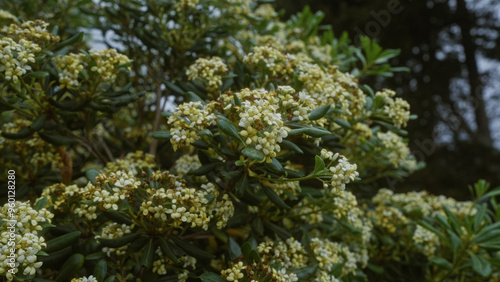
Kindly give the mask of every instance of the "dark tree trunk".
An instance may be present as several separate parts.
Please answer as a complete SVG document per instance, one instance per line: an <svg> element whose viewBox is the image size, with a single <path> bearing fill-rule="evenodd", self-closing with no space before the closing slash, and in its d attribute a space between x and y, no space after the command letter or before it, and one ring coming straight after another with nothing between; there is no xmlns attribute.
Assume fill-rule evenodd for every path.
<svg viewBox="0 0 500 282"><path fill-rule="evenodd" d="M467 69L470 88L470 97L473 97L474 101L473 105L477 127L476 136L477 141L486 146L492 146L493 143L489 126L489 120L486 113L483 95L483 86L481 81L481 77L478 71L476 56L476 50L477 48L470 32L473 26L476 24L474 19L467 9L465 0L457 0L457 20L456 22L459 26L461 30L462 42L466 59L465 64Z"/></svg>

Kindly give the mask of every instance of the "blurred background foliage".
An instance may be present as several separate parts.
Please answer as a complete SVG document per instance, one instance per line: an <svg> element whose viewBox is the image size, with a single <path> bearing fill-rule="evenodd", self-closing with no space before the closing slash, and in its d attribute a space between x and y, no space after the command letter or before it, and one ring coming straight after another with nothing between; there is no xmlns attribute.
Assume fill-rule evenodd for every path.
<svg viewBox="0 0 500 282"><path fill-rule="evenodd" d="M394 89L411 104L411 113L418 115L418 119L409 123L408 127L410 148L419 161L426 161L426 168L413 174L402 183L387 178L379 185L397 185L398 190L425 190L449 195L462 200L470 196L464 185L473 183L477 178L485 178L493 184L500 184L500 100L500 1L491 0L477 1L458 0L454 1L435 0L415 1L358 0L354 1L338 0L327 1L305 0L292 1L276 0L277 7L285 10L288 17L303 9L308 4L313 12L321 11L325 16L322 24L332 25L334 32L337 36L346 30L353 39L362 33L375 38L383 48L399 48L401 52L392 65L405 66L411 69L410 73L401 72L390 78L374 77L363 78L361 82ZM388 13L391 4L396 13Z"/></svg>

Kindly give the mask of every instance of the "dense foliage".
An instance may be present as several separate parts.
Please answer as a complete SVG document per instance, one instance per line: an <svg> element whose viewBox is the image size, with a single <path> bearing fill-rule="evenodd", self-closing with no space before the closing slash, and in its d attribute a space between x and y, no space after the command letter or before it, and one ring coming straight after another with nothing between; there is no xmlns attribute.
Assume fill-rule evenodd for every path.
<svg viewBox="0 0 500 282"><path fill-rule="evenodd" d="M0 217L0 273L11 279L41 281L187 281L354 281L372 279L397 280L482 280L499 276L500 209L493 197L500 193L481 180L471 188L475 201L463 202L421 191L399 194L387 189L374 190L370 183L384 177L401 178L422 167L409 152L403 129L411 118L409 104L389 89L374 90L357 82L362 76L389 76L404 69L391 67L388 60L398 55L398 50L383 50L373 39L362 38L360 47L352 46L346 33L337 39L328 27L319 26L323 16L306 10L284 23L272 6L243 0L125 1L102 0L96 5L83 1L75 20L67 19L63 26L70 35L58 34L50 16L36 15L37 8L24 14L45 19L31 21L14 17L16 1L9 11L0 11L3 25L0 30L0 68L2 136L0 140L2 178L17 201L8 192ZM113 42L105 42L119 49L90 50L82 44L83 34L74 31L85 22L113 37ZM55 16L69 7L49 2ZM9 246L9 237L15 236L15 248ZM10 253L15 253L15 264L10 265ZM15 235L8 226L15 220ZM35 0L25 7L41 5Z"/></svg>

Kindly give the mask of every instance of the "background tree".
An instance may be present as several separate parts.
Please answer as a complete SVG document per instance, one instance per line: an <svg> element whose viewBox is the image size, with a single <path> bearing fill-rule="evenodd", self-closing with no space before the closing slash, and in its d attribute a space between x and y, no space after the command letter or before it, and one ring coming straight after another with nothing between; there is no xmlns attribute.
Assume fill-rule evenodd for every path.
<svg viewBox="0 0 500 282"><path fill-rule="evenodd" d="M393 78L386 79L376 78L378 85L393 88L410 103L412 114L419 115L419 120L409 123L410 146L418 159L426 161L428 167L407 179L403 186L444 192L459 197L465 197L467 192L455 188L464 183L471 183L478 177L487 178L495 183L499 182L499 137L498 133L500 114L498 110L499 86L499 56L500 26L498 1L361 1L276 1L289 15L301 9L302 5L310 5L313 11L321 11L327 14L323 23L332 25L336 35L346 30L353 36L361 32L376 38L382 46L401 49L401 55L394 61L411 69L411 73L396 73ZM389 4L394 2L401 11L395 14L387 13ZM370 22L375 22L379 28L374 27ZM390 180L380 185L389 185ZM375 81L372 77L364 81Z"/></svg>

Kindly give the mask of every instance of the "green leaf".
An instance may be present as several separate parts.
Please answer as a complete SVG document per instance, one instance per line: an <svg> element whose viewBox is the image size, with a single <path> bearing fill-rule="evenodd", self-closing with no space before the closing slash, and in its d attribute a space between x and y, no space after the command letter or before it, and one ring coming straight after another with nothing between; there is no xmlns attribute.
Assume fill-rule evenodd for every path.
<svg viewBox="0 0 500 282"><path fill-rule="evenodd" d="M126 215L120 212L112 211L107 211L103 213L105 217L115 222L122 224L132 225L133 223L133 221Z"/></svg>
<svg viewBox="0 0 500 282"><path fill-rule="evenodd" d="M228 240L228 251L230 259L233 260L241 256L242 256L242 251L240 247L236 241L231 237L229 235Z"/></svg>
<svg viewBox="0 0 500 282"><path fill-rule="evenodd" d="M265 220L264 225L272 231L282 239L286 241L289 238L293 236L285 229L284 228L267 221L266 222Z"/></svg>
<svg viewBox="0 0 500 282"><path fill-rule="evenodd" d="M251 250L249 253L249 259L251 263L255 262L260 264L261 260L260 256L256 250Z"/></svg>
<svg viewBox="0 0 500 282"><path fill-rule="evenodd" d="M251 250L253 249L250 243L249 242L245 242L241 247L241 251L244 256L247 257L248 257Z"/></svg>
<svg viewBox="0 0 500 282"><path fill-rule="evenodd" d="M105 253L104 253L100 251L99 252L93 253L86 256L85 255L85 260L95 260L100 259L105 257Z"/></svg>
<svg viewBox="0 0 500 282"><path fill-rule="evenodd" d="M482 223L485 218L487 209L486 204L479 204L475 206L477 211L474 217L474 222L473 229L475 233L476 233Z"/></svg>
<svg viewBox="0 0 500 282"><path fill-rule="evenodd" d="M296 273L297 277L298 278L302 281L304 281L312 277L316 272L319 266L317 263L315 264L310 265L300 268L296 269L292 269L291 272Z"/></svg>
<svg viewBox="0 0 500 282"><path fill-rule="evenodd" d="M48 198L46 197L44 197L40 199L35 203L34 208L37 212L38 211L46 206L47 202L48 202Z"/></svg>
<svg viewBox="0 0 500 282"><path fill-rule="evenodd" d="M239 137L239 132L237 128L231 121L226 118L222 116L218 116L219 118L219 122L218 120L217 124L219 128L224 134L233 138L244 144L244 142L240 136Z"/></svg>
<svg viewBox="0 0 500 282"><path fill-rule="evenodd" d="M375 110L379 108L384 105L385 102L383 97L381 96L375 96L375 97L373 101L373 110Z"/></svg>
<svg viewBox="0 0 500 282"><path fill-rule="evenodd" d="M35 131L28 127L24 127L16 133L2 132L1 135L6 138L8 139L12 139L16 140L17 139L21 139L29 137L34 133L34 132Z"/></svg>
<svg viewBox="0 0 500 282"><path fill-rule="evenodd" d="M214 169L222 164L222 162L218 161L216 162L209 163L200 167L191 173L192 174L198 176L205 175L210 172L213 171L214 171Z"/></svg>
<svg viewBox="0 0 500 282"><path fill-rule="evenodd" d="M303 133L304 133L310 130L310 128L304 127L303 128L291 129L293 130L289 131L288 135L297 135Z"/></svg>
<svg viewBox="0 0 500 282"><path fill-rule="evenodd" d="M184 95L188 101L196 102L200 102L204 103L204 100L197 95L197 94L192 91L189 91L184 94Z"/></svg>
<svg viewBox="0 0 500 282"><path fill-rule="evenodd" d="M461 245L461 241L459 236L455 234L456 233L449 229L447 229L446 232L448 235L449 241L451 245L452 249L454 253L457 253Z"/></svg>
<svg viewBox="0 0 500 282"><path fill-rule="evenodd" d="M317 120L325 116L330 108L332 106L329 104L312 110L309 116L309 120Z"/></svg>
<svg viewBox="0 0 500 282"><path fill-rule="evenodd" d="M109 276L106 280L103 281L106 282L114 282L116 278L116 276L114 275Z"/></svg>
<svg viewBox="0 0 500 282"><path fill-rule="evenodd" d="M297 145L287 140L283 140L281 144L282 145L287 148L295 152L302 154L304 153Z"/></svg>
<svg viewBox="0 0 500 282"><path fill-rule="evenodd" d="M307 131L304 133L309 136L318 138L321 137L331 135L331 132L328 130L324 128L318 127L312 127Z"/></svg>
<svg viewBox="0 0 500 282"><path fill-rule="evenodd" d="M291 207L286 204L283 200L275 191L270 188L266 186L262 186L264 192L269 199L277 206L284 209L290 209Z"/></svg>
<svg viewBox="0 0 500 282"><path fill-rule="evenodd" d="M107 263L105 259L101 259L96 265L94 268L94 276L97 280L98 281L102 281L104 280L107 273Z"/></svg>
<svg viewBox="0 0 500 282"><path fill-rule="evenodd" d="M170 82L165 80L164 83L168 89L169 89L175 93L175 94L180 95L184 95L185 91L181 89L181 88Z"/></svg>
<svg viewBox="0 0 500 282"><path fill-rule="evenodd" d="M163 237L159 237L159 241L162 252L170 259L175 263L177 264L181 262L175 255L172 251L167 242Z"/></svg>
<svg viewBox="0 0 500 282"><path fill-rule="evenodd" d="M204 272L203 274L199 276L199 280L200 278L202 282L226 282L226 280L222 278L218 275L212 272Z"/></svg>
<svg viewBox="0 0 500 282"><path fill-rule="evenodd" d="M64 136L49 135L41 132L38 132L39 136L45 141L52 144L59 146L63 146L70 145L76 143L76 142L77 141L72 138Z"/></svg>
<svg viewBox="0 0 500 282"><path fill-rule="evenodd" d="M86 177L93 185L97 184L95 182L95 178L101 173L97 170L92 168L86 171Z"/></svg>
<svg viewBox="0 0 500 282"><path fill-rule="evenodd" d="M248 175L246 174L244 174L242 178L241 176L235 185L235 189L236 191L235 193L238 198L243 197L245 191L248 185Z"/></svg>
<svg viewBox="0 0 500 282"><path fill-rule="evenodd" d="M316 155L315 158L315 163L314 172L313 170L312 174L315 174L319 172L320 171L324 170L326 165L325 164L322 158L318 155Z"/></svg>
<svg viewBox="0 0 500 282"><path fill-rule="evenodd" d="M429 262L430 262L440 267L448 270L452 269L452 264L447 260L443 258L439 257L430 257L428 258Z"/></svg>
<svg viewBox="0 0 500 282"><path fill-rule="evenodd" d="M203 250L195 246L190 244L185 241L174 236L171 237L171 238L177 246L184 250L185 252L194 257L199 258L205 260L209 260L215 258L215 255L214 255Z"/></svg>
<svg viewBox="0 0 500 282"><path fill-rule="evenodd" d="M136 233L134 234L126 235L122 237L113 239L104 239L100 238L96 239L101 243L99 244L104 247L118 248L126 245L130 243L138 238L140 234Z"/></svg>
<svg viewBox="0 0 500 282"><path fill-rule="evenodd" d="M169 140L171 137L170 131L169 130L165 130L163 131L157 131L152 134L152 137L159 140Z"/></svg>
<svg viewBox="0 0 500 282"><path fill-rule="evenodd" d="M481 256L477 256L473 253L469 253L472 263L472 267L474 271L484 277L486 277L490 275L492 271L491 265L489 261L483 257Z"/></svg>
<svg viewBox="0 0 500 282"><path fill-rule="evenodd" d="M81 236L81 232L79 231L75 231L71 232L53 239L47 242L47 247L41 250L45 251L43 252L51 253L55 252L65 248L71 245L77 241Z"/></svg>
<svg viewBox="0 0 500 282"><path fill-rule="evenodd" d="M143 252L141 258L141 265L142 265L149 269L150 268L151 268L153 263L155 251L154 244L154 240L152 239L150 239Z"/></svg>
<svg viewBox="0 0 500 282"><path fill-rule="evenodd" d="M265 157L264 153L261 151L254 148L249 147L245 147L242 151L243 154L251 158L259 161L260 162L264 161Z"/></svg>
<svg viewBox="0 0 500 282"><path fill-rule="evenodd" d="M41 129L45 126L46 120L46 114L42 114L34 121L33 122L30 126L31 130L37 131Z"/></svg>
<svg viewBox="0 0 500 282"><path fill-rule="evenodd" d="M57 50L67 46L79 43L83 40L84 32L79 32L81 33L76 34L70 38L65 41L61 42L57 44L53 47L53 50Z"/></svg>
<svg viewBox="0 0 500 282"><path fill-rule="evenodd" d="M263 235L264 231L263 222L262 224L262 219L260 217L256 217L252 222L252 228L254 232L258 235Z"/></svg>
<svg viewBox="0 0 500 282"><path fill-rule="evenodd" d="M279 173L283 171L283 167L281 163L275 158L271 158L271 163L266 163L266 167L272 171L272 172Z"/></svg>
<svg viewBox="0 0 500 282"><path fill-rule="evenodd" d="M341 119L335 119L334 122L343 127L347 129L350 129L351 128L351 124L347 121L345 121Z"/></svg>
<svg viewBox="0 0 500 282"><path fill-rule="evenodd" d="M367 266L369 269L378 274L382 274L386 271L385 270L383 267L375 265L371 263L368 263Z"/></svg>
<svg viewBox="0 0 500 282"><path fill-rule="evenodd" d="M234 98L235 105L240 106L242 105L242 102L236 94L235 92L233 95L233 100Z"/></svg>
<svg viewBox="0 0 500 282"><path fill-rule="evenodd" d="M50 75L49 74L48 72L40 71L36 71L38 72L33 72L29 73L30 76L36 78L44 78Z"/></svg>
<svg viewBox="0 0 500 282"><path fill-rule="evenodd" d="M56 281L60 281L64 282L69 281L75 276L83 265L84 263L84 257L82 254L76 253L78 254L73 254L62 266L59 271L59 273L56 279Z"/></svg>

